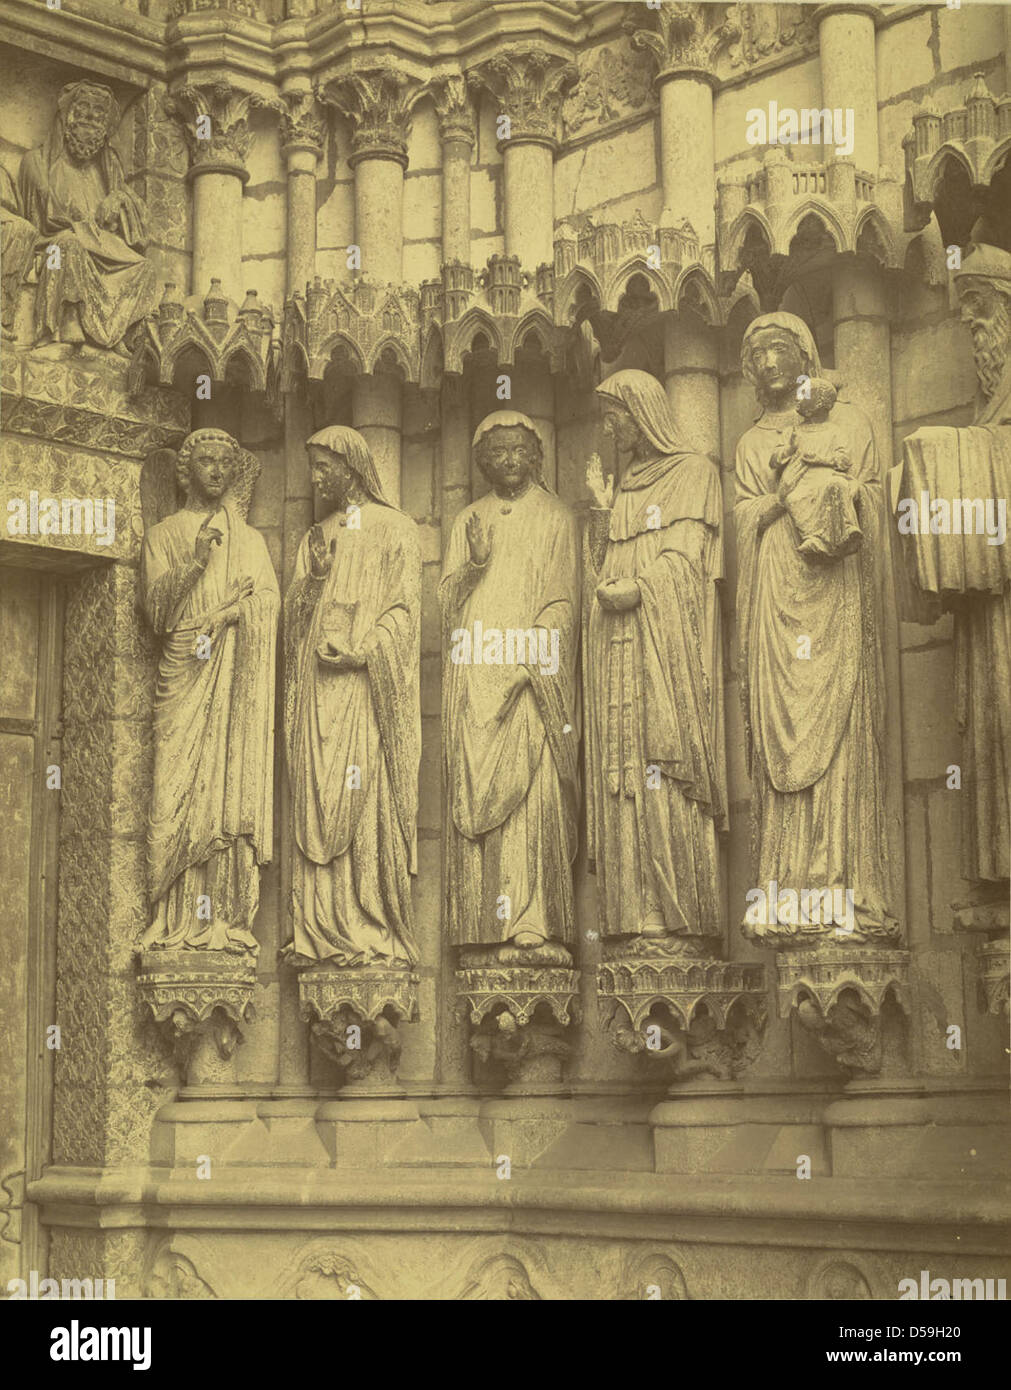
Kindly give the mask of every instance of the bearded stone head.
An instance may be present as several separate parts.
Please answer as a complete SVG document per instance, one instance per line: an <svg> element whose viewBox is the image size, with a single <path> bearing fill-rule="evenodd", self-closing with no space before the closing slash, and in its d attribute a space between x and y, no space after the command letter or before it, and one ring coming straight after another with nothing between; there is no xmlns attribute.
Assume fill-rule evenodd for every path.
<svg viewBox="0 0 1011 1390"><path fill-rule="evenodd" d="M1005 374L1011 349L1011 255L1001 249L989 246L979 246L970 252L956 276L956 284L961 305L961 316L972 334L975 365L982 395L988 402L997 390Z"/></svg>
<svg viewBox="0 0 1011 1390"><path fill-rule="evenodd" d="M107 141L115 122L116 106L112 91L104 86L88 82L78 82L64 88L60 96L58 107L62 120L64 145L74 163L83 163L95 157Z"/></svg>

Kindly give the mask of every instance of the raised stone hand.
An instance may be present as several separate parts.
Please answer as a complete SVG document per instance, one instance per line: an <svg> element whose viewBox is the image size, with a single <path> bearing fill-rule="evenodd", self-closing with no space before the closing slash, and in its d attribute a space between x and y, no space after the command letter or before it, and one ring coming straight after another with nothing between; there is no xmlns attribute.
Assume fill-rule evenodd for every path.
<svg viewBox="0 0 1011 1390"><path fill-rule="evenodd" d="M612 474L604 475L601 460L598 454L594 452L588 462L586 472L586 482L597 508L609 509L613 506L614 486L614 479Z"/></svg>
<svg viewBox="0 0 1011 1390"><path fill-rule="evenodd" d="M209 514L201 524L194 542L194 559L204 569L209 561L212 545L220 545L223 538L223 532L218 528L210 525L214 514Z"/></svg>
<svg viewBox="0 0 1011 1390"><path fill-rule="evenodd" d="M471 561L478 566L482 566L486 564L490 556L491 550L491 530L486 531L477 513L471 513L466 522L466 535L469 548Z"/></svg>
<svg viewBox="0 0 1011 1390"><path fill-rule="evenodd" d="M330 572L336 551L336 539L331 541L328 549L323 533L322 528L317 522L310 529L308 535L310 570L313 577L317 579L324 579Z"/></svg>

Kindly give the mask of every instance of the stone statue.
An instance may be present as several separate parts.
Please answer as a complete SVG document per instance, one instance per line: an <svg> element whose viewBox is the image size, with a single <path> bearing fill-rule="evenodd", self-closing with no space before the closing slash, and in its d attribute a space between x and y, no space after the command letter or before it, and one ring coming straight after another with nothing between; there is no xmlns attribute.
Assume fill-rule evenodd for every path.
<svg viewBox="0 0 1011 1390"><path fill-rule="evenodd" d="M14 182L7 170L0 164L0 269L0 325L6 334L12 329L21 287L32 265L37 237L36 228L23 217L20 198Z"/></svg>
<svg viewBox="0 0 1011 1390"><path fill-rule="evenodd" d="M573 941L574 913L571 866L577 848L578 772L575 681L579 624L578 535L574 513L547 488L541 476L542 444L529 418L513 411L497 411L480 423L473 441L475 459L492 490L456 517L445 558L440 593L446 649L442 712L447 808L446 852L449 940L458 946L510 946L564 964L569 953L547 944Z"/></svg>
<svg viewBox="0 0 1011 1390"><path fill-rule="evenodd" d="M718 938L723 932L717 835L725 811L718 599L715 586L722 573L720 481L713 462L687 449L679 435L662 385L646 372L623 369L596 388L604 406L604 430L615 442L619 476L605 479L598 457L591 458L586 480L593 497L587 534L585 677L588 710L586 740L589 858L597 876L602 932L611 938Z"/></svg>
<svg viewBox="0 0 1011 1390"><path fill-rule="evenodd" d="M314 487L332 511L302 538L285 604L285 730L294 822L295 849L293 867L294 934L286 955L298 968L326 962L335 966L408 965L418 960L412 927L411 878L416 872L416 836L420 750L420 611L421 553L416 524L386 499L367 442L353 429L332 426L311 437L307 445Z"/></svg>
<svg viewBox="0 0 1011 1390"><path fill-rule="evenodd" d="M148 872L153 918L142 947L257 952L252 926L259 904L259 867L271 860L275 642L280 595L264 538L243 519L253 479L239 474L252 461L230 435L215 428L192 432L179 450L177 478L186 505L151 527L144 536L141 565L141 597L146 616L163 643L153 717L154 775L148 838Z"/></svg>
<svg viewBox="0 0 1011 1390"><path fill-rule="evenodd" d="M46 253L42 258L36 305L36 344L52 357L67 352L69 345L114 349L128 356L124 340L130 328L157 307L156 271L145 255L145 213L143 203L125 182L122 164L109 142L119 123L119 112L110 88L88 81L65 85L59 96L55 123L46 144L23 157L18 181L22 215L37 228Z"/></svg>
<svg viewBox="0 0 1011 1390"><path fill-rule="evenodd" d="M887 553L876 451L869 421L855 405L827 400L826 420L806 422L796 408L806 395L805 380L821 376L816 345L805 323L790 313L760 315L747 329L742 349L743 370L756 391L763 413L739 442L736 460L739 668L753 801L753 840L762 895L787 890L795 896L787 910L747 911L743 927L746 936L782 945L803 945L827 938L878 944L898 938L899 926L891 911L884 798L884 687L882 649L882 574ZM812 474L821 499L830 491L838 510L835 543L815 542L814 554L796 518L810 519ZM846 467L777 467L793 436L803 442L807 435L827 459L846 460ZM825 505L814 496L815 513Z"/></svg>
<svg viewBox="0 0 1011 1390"><path fill-rule="evenodd" d="M1011 569L1006 541L1006 508L1011 489L1011 253L982 244L972 249L954 276L964 319L972 333L979 394L973 425L963 428L925 427L904 439L897 524L909 573L917 590L933 606L928 617L937 618L943 608L954 612L957 720L963 737L962 782L962 876L974 885L974 898L1000 901L1006 923L1011 829L1008 788L1011 781Z"/></svg>

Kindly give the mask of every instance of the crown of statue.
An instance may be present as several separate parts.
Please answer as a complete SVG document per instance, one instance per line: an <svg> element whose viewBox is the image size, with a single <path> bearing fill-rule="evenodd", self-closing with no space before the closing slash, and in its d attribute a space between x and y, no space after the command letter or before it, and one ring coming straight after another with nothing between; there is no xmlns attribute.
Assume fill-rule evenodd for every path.
<svg viewBox="0 0 1011 1390"><path fill-rule="evenodd" d="M974 243L962 262L954 277L956 281L966 277L974 277L1005 282L1011 287L1011 253L993 245L982 243Z"/></svg>

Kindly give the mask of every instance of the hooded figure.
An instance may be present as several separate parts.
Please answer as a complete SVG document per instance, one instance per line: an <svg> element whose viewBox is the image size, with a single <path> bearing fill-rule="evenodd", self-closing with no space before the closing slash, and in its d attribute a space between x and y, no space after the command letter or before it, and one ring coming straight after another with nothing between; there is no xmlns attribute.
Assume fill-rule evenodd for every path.
<svg viewBox="0 0 1011 1390"><path fill-rule="evenodd" d="M723 932L717 835L725 813L720 625L716 583L722 578L721 495L717 470L710 460L692 451L678 435L663 386L645 371L625 370L606 378L597 389L605 412L604 430L616 441L620 470L609 509L607 487L587 476L596 497L587 532L585 676L587 695L586 745L589 857L597 875L602 930L606 936L721 937Z"/></svg>
<svg viewBox="0 0 1011 1390"><path fill-rule="evenodd" d="M763 412L738 443L736 463L739 671L750 776L757 884L789 890L852 895L852 918L845 925L851 943L885 942L897 938L900 928L891 911L884 795L884 694L881 584L887 545L883 530L883 501L871 424L855 405L839 401L832 410L833 435L851 463L840 484L850 490L864 540L857 552L812 560L801 552L802 539L788 511L788 490L802 474L775 468L775 454L802 421L797 411L798 382L822 374L816 346L808 327L795 315L781 312L761 315L749 325L742 347L742 369L758 395ZM743 926L745 935L783 945L801 945L835 935L833 920L807 923L759 919L749 908Z"/></svg>
<svg viewBox="0 0 1011 1390"><path fill-rule="evenodd" d="M36 301L36 341L90 342L104 349L119 347L130 327L154 311L157 303L156 272L143 253L145 245L144 204L126 184L121 161L108 142L118 125L119 113L110 88L84 80L67 85L59 95L56 121L45 145L26 154L20 168L19 189L22 215L37 228L45 249ZM60 250L57 258L49 248Z"/></svg>
<svg viewBox="0 0 1011 1390"><path fill-rule="evenodd" d="M931 529L905 523L900 513L898 526L907 575L929 607L916 618L933 622L945 608L954 612L956 717L963 740L962 773L962 876L980 891L996 893L1006 915L1011 835L1011 562L1006 538L997 534L962 534L963 526ZM972 332L979 391L974 423L963 428L923 427L904 439L899 488L911 518L920 516L922 494L955 507L960 499L991 506L992 514L1011 496L1011 253L981 244L965 256L955 279L964 318Z"/></svg>
<svg viewBox="0 0 1011 1390"><path fill-rule="evenodd" d="M409 964L417 960L412 921L410 877L416 872L416 837L420 751L420 614L421 552L416 524L386 499L367 443L354 429L331 426L307 442L315 489L334 510L302 538L285 604L285 731L294 823L293 889L294 931L291 953L296 965L329 961L338 966Z"/></svg>
<svg viewBox="0 0 1011 1390"><path fill-rule="evenodd" d="M443 741L446 794L447 888L450 940L456 945L512 945L531 950L574 939L574 916L571 865L577 848L578 758L576 667L579 625L578 534L573 513L542 482L542 444L529 418L515 411L498 411L483 419L472 441L476 462L493 487L455 519L445 557L440 592L444 640Z"/></svg>

